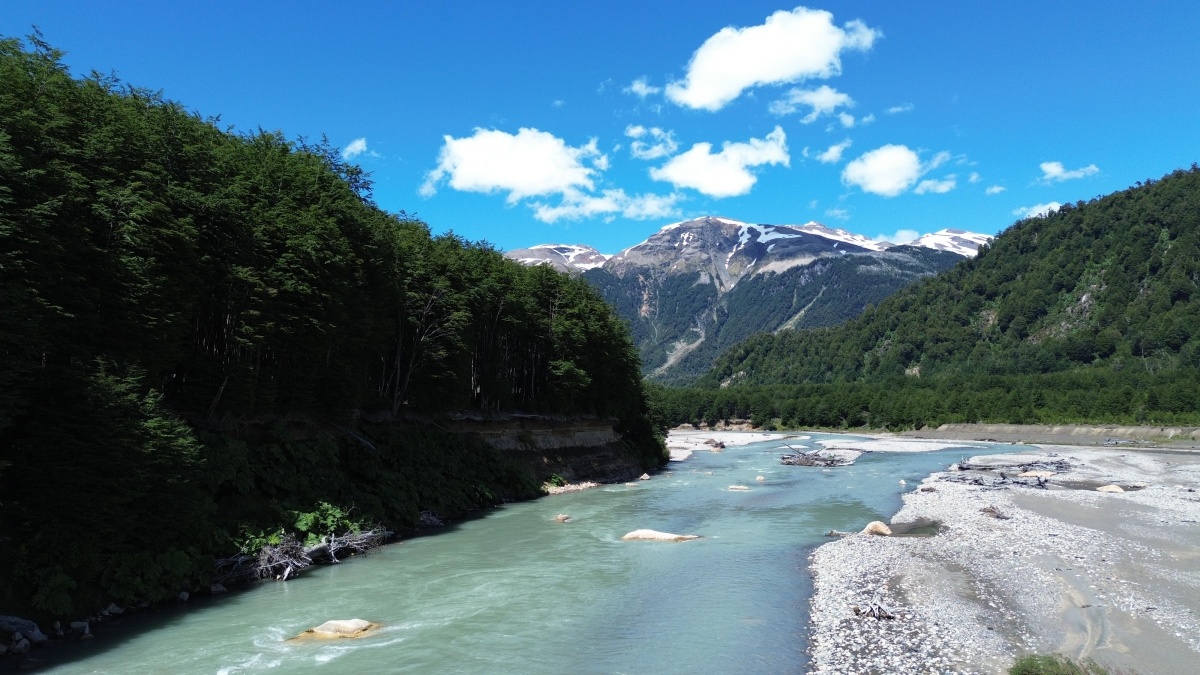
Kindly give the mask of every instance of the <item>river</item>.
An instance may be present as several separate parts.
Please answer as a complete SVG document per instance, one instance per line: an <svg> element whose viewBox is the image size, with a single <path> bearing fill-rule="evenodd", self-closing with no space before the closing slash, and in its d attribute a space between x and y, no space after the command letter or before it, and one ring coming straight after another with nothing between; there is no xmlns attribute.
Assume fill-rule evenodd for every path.
<svg viewBox="0 0 1200 675"><path fill-rule="evenodd" d="M772 441L698 454L635 486L613 485L509 505L431 535L406 540L340 565L315 568L294 581L267 583L210 600L122 619L96 628L97 639L35 654L60 673L566 673L794 673L804 671L810 582L806 558L828 530L857 530L870 520L887 520L900 506L900 493L928 475L967 454L1010 451L1010 445L917 453L869 453L852 466L827 469L779 465L782 442ZM316 643L286 641L303 630L334 618L362 618L383 624L378 633L363 639ZM703 536L699 540L677 543L620 541L623 533L642 528ZM786 443L807 448L826 435L811 434L811 439ZM571 515L569 523L554 522L559 512ZM733 483L750 487L747 491L728 491Z"/></svg>

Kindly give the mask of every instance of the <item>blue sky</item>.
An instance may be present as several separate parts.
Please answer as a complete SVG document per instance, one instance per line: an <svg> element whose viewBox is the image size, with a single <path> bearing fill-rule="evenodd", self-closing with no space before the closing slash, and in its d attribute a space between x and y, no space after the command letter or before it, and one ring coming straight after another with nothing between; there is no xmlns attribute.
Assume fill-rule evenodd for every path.
<svg viewBox="0 0 1200 675"><path fill-rule="evenodd" d="M78 75L95 69L152 89L239 130L278 129L290 137L328 138L374 175L376 200L384 209L414 213L438 232L448 230L507 249L548 242L584 243L610 253L638 242L666 223L706 214L773 224L817 222L897 241L950 226L994 234L1033 209L1098 196L1200 161L1200 8L1193 2L844 2L804 5L748 1L630 2L72 2L2 0L0 34L23 37L36 24Z"/></svg>

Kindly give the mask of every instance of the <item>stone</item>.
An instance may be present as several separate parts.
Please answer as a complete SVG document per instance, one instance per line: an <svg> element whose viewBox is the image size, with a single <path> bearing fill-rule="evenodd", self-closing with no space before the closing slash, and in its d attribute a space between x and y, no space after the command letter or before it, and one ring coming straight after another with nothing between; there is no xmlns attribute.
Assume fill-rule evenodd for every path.
<svg viewBox="0 0 1200 675"><path fill-rule="evenodd" d="M566 514L557 514L554 519L556 522L563 523L569 522L572 518Z"/></svg>
<svg viewBox="0 0 1200 675"><path fill-rule="evenodd" d="M344 638L357 638L362 637L380 626L379 624L360 619L351 619L347 620L330 620L299 635L296 639L303 638L335 639Z"/></svg>
<svg viewBox="0 0 1200 675"><path fill-rule="evenodd" d="M639 480L650 480L650 475L649 477L648 473L643 473L640 477L639 475Z"/></svg>
<svg viewBox="0 0 1200 675"><path fill-rule="evenodd" d="M181 591L178 595L178 600L181 602L187 602L190 596L189 592Z"/></svg>
<svg viewBox="0 0 1200 675"><path fill-rule="evenodd" d="M47 636L41 632L36 623L30 620L24 619L18 617L16 616L0 616L0 632L11 633L15 636L18 632L22 638L30 640L34 644L43 644L49 640Z"/></svg>
<svg viewBox="0 0 1200 675"><path fill-rule="evenodd" d="M891 530L887 525L880 521L872 521L860 532L863 534L883 536L888 536L892 534Z"/></svg>
<svg viewBox="0 0 1200 675"><path fill-rule="evenodd" d="M1097 491L1101 492L1110 493L1123 493L1124 489L1120 486L1113 484L1102 486L1097 488Z"/></svg>
<svg viewBox="0 0 1200 675"><path fill-rule="evenodd" d="M90 633L90 627L88 622L84 621L74 621L69 624L69 628L74 632L86 635Z"/></svg>
<svg viewBox="0 0 1200 675"><path fill-rule="evenodd" d="M766 480L764 476L758 475L760 476L756 476L755 480L759 482L762 482Z"/></svg>
<svg viewBox="0 0 1200 675"><path fill-rule="evenodd" d="M227 592L226 587L219 583L215 583L210 586L210 593L214 594L218 594Z"/></svg>
<svg viewBox="0 0 1200 675"><path fill-rule="evenodd" d="M23 654L29 652L31 647L30 641L22 636L20 632L18 632L13 634L13 639L8 651L13 654Z"/></svg>
<svg viewBox="0 0 1200 675"><path fill-rule="evenodd" d="M124 609L118 606L114 603L110 603L110 605L106 608L106 612L111 615L119 615L124 613Z"/></svg>
<svg viewBox="0 0 1200 675"><path fill-rule="evenodd" d="M738 485L730 485L727 490L734 491L746 491L750 489L746 486Z"/></svg>
<svg viewBox="0 0 1200 675"><path fill-rule="evenodd" d="M648 529L640 529L628 533L622 537L623 541L643 540L650 541L687 541L700 538L699 535L683 535L661 532Z"/></svg>
<svg viewBox="0 0 1200 675"><path fill-rule="evenodd" d="M637 487L638 484L633 482L628 482L624 484L627 487Z"/></svg>

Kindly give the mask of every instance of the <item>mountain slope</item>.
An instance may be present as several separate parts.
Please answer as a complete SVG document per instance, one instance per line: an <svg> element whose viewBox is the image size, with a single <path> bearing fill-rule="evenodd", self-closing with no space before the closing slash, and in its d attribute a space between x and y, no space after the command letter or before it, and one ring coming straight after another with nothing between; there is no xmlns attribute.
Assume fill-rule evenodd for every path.
<svg viewBox="0 0 1200 675"><path fill-rule="evenodd" d="M944 378L1040 374L1089 367L1118 371L1136 369L1156 373L1200 366L1200 170L1194 167L1093 201L1066 205L1053 214L1019 221L999 236L974 259L895 294L859 318L835 329L757 336L723 354L702 383L793 384L833 381L881 381L896 377Z"/></svg>
<svg viewBox="0 0 1200 675"><path fill-rule="evenodd" d="M833 325L859 314L865 306L876 303L913 280L945 270L973 252L972 243L988 240L986 236L956 230L927 235L920 246L899 247L813 222L802 225L760 225L712 216L667 225L644 241L609 258L602 266L572 264L567 258L586 248L547 244L505 254L526 264L550 264L563 271L578 270L629 321L647 375L664 383L685 384L706 371L720 351L757 332Z"/></svg>

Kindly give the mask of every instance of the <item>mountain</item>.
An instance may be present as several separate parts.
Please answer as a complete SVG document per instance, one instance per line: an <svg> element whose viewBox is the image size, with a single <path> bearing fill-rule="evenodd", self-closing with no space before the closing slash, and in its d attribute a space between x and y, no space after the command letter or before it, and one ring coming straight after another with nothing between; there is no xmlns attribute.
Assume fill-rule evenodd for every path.
<svg viewBox="0 0 1200 675"><path fill-rule="evenodd" d="M581 272L602 266L610 257L588 246L564 244L543 244L510 251L504 255L525 265L547 264L562 272Z"/></svg>
<svg viewBox="0 0 1200 675"><path fill-rule="evenodd" d="M507 257L529 264L549 264L560 270L582 273L630 324L648 376L667 383L685 383L706 371L720 351L758 332L834 325L854 316L914 280L945 270L974 252L989 237L955 229L924 236L918 245L898 246L813 222L800 225L752 224L726 218L706 217L667 225L646 240L596 264L599 254L586 246L544 245L508 252Z"/></svg>
<svg viewBox="0 0 1200 675"><path fill-rule="evenodd" d="M904 289L854 321L830 330L756 337L725 353L705 380L707 384L779 385L837 381L880 382L898 378L960 382L973 377L1036 378L1060 373L1083 378L1056 388L1078 391L1076 419L1092 417L1087 406L1101 394L1079 384L1103 376L1121 384L1104 388L1114 398L1111 411L1125 411L1135 419L1158 407L1171 414L1197 410L1195 380L1180 389L1165 381L1143 387L1134 381L1138 374L1160 378L1200 368L1200 170L1195 166L1086 203L1066 204L1054 213L1017 222L982 249L979 256L940 275Z"/></svg>

